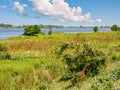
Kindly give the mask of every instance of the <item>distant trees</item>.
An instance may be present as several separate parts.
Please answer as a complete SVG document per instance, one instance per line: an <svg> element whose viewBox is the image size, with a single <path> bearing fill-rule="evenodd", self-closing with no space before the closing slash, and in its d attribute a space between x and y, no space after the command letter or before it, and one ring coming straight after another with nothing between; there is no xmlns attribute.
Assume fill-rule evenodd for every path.
<svg viewBox="0 0 120 90"><path fill-rule="evenodd" d="M94 32L98 32L98 27L96 26L93 28Z"/></svg>
<svg viewBox="0 0 120 90"><path fill-rule="evenodd" d="M24 35L31 36L33 36L37 34L41 33L41 30L39 25L31 25L27 26L24 30Z"/></svg>
<svg viewBox="0 0 120 90"><path fill-rule="evenodd" d="M24 30L24 34L22 35L33 36L37 34L40 34L45 35L45 33L41 31L40 26L38 25L30 25L26 26ZM49 34L47 35L51 35L53 32L52 31L52 27L50 27L50 28L47 33Z"/></svg>
<svg viewBox="0 0 120 90"><path fill-rule="evenodd" d="M111 28L112 31L120 31L120 29L117 25L113 25Z"/></svg>
<svg viewBox="0 0 120 90"><path fill-rule="evenodd" d="M48 32L48 35L51 35L52 33L52 27L51 27Z"/></svg>
<svg viewBox="0 0 120 90"><path fill-rule="evenodd" d="M13 25L1 23L0 26L1 27L8 28L12 28L13 26Z"/></svg>

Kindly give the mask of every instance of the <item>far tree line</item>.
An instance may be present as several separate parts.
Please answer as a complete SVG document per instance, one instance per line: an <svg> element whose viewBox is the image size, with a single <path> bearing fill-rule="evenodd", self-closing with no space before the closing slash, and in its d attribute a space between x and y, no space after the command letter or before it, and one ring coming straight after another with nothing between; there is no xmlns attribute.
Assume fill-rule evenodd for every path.
<svg viewBox="0 0 120 90"><path fill-rule="evenodd" d="M8 24L0 23L0 28L25 28L29 25L23 25L15 26L17 25ZM51 28L49 27L56 28L63 28L65 26L52 25L46 25L38 24L40 28Z"/></svg>
<svg viewBox="0 0 120 90"><path fill-rule="evenodd" d="M120 27L116 25L113 25L111 28L112 31L120 31ZM97 26L96 26L93 28L94 32L98 32L99 30Z"/></svg>
<svg viewBox="0 0 120 90"><path fill-rule="evenodd" d="M37 34L41 34L44 35L46 33L42 32L42 31L40 26L38 25L27 25L29 26L25 27L24 31L24 35L31 36L33 36ZM116 25L113 25L111 28L112 31L120 31L120 27ZM95 26L93 29L94 32L98 32L99 31L98 26ZM52 27L50 27L48 33L48 35L51 35L52 33Z"/></svg>

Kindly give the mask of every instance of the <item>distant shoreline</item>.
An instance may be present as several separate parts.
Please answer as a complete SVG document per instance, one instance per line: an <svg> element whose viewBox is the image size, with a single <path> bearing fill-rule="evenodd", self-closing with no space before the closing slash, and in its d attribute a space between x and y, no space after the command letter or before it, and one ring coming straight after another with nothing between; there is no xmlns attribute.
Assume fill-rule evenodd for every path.
<svg viewBox="0 0 120 90"><path fill-rule="evenodd" d="M68 27L63 27L65 28L53 28L52 31L56 33L64 33L71 34L84 33L89 33L93 32L93 28L87 28L89 27L85 28L76 28L70 27L72 28ZM0 39L4 39L14 36L19 36L23 35L24 31L24 28L0 28ZM107 32L111 29L109 28L99 28L99 31L102 32ZM49 29L47 28L42 28L42 32L47 33Z"/></svg>

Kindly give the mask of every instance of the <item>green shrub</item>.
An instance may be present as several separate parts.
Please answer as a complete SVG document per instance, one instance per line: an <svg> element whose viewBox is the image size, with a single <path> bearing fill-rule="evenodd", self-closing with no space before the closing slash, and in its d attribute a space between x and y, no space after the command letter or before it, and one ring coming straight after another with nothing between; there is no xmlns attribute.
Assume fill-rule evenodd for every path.
<svg viewBox="0 0 120 90"><path fill-rule="evenodd" d="M111 28L112 31L119 31L120 29L117 25L113 25Z"/></svg>
<svg viewBox="0 0 120 90"><path fill-rule="evenodd" d="M31 25L27 26L24 30L24 35L31 36L33 36L37 34L41 33L41 29L40 29L39 25Z"/></svg>
<svg viewBox="0 0 120 90"><path fill-rule="evenodd" d="M51 35L52 33L52 28L50 28L49 32L48 30L48 35Z"/></svg>
<svg viewBox="0 0 120 90"><path fill-rule="evenodd" d="M45 86L39 86L39 90L47 90L47 87Z"/></svg>
<svg viewBox="0 0 120 90"><path fill-rule="evenodd" d="M56 52L58 56L62 56L64 58L65 62L67 65L67 69L66 69L67 71L66 72L61 79L63 81L71 81L71 86L74 86L76 83L81 81L84 80L85 77L92 77L98 74L99 74L100 69L104 66L106 65L106 60L107 60L106 56L103 52L96 50L89 44L85 42L80 42L82 43L64 43L64 44L59 46L57 50L56 48Z"/></svg>
<svg viewBox="0 0 120 90"><path fill-rule="evenodd" d="M98 32L98 27L96 26L93 28L94 32Z"/></svg>
<svg viewBox="0 0 120 90"><path fill-rule="evenodd" d="M120 80L120 68L119 68L117 69L116 69L113 71L108 75L102 76L100 77L96 80L95 81L92 85L91 88L91 90L117 90L119 89L114 89L114 83ZM119 84L118 85L119 87Z"/></svg>
<svg viewBox="0 0 120 90"><path fill-rule="evenodd" d="M8 47L6 47L1 44L0 45L0 59L10 59L11 57L12 56L8 53L7 48Z"/></svg>

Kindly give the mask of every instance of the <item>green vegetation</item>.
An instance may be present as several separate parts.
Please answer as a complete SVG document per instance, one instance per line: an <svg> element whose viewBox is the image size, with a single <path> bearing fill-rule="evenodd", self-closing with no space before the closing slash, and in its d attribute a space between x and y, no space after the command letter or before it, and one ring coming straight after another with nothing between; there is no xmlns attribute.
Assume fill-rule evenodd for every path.
<svg viewBox="0 0 120 90"><path fill-rule="evenodd" d="M0 52L4 53L4 55L7 55L3 52L7 52L10 57L10 58L0 58L0 90L49 90L84 90L119 90L120 80L120 32L114 32L110 31L112 32L96 33L83 33L75 34L53 33L50 35L46 35L24 36L12 37L6 40L0 40ZM0 57L2 57L3 54L0 54Z"/></svg>
<svg viewBox="0 0 120 90"><path fill-rule="evenodd" d="M50 28L48 32L48 35L51 35L52 33L52 28Z"/></svg>
<svg viewBox="0 0 120 90"><path fill-rule="evenodd" d="M30 36L33 36L37 34L40 34L41 33L41 29L40 29L39 25L31 25L27 26L24 30L24 32L25 30L24 35Z"/></svg>
<svg viewBox="0 0 120 90"><path fill-rule="evenodd" d="M14 25L1 23L0 26L0 27L5 28L24 28L28 27L28 25L16 26ZM41 25L37 25L41 28L48 28L46 29L53 28L63 28L64 26L51 25L45 25L39 24Z"/></svg>
<svg viewBox="0 0 120 90"><path fill-rule="evenodd" d="M1 27L8 28L12 28L13 26L13 25L1 23L0 26Z"/></svg>
<svg viewBox="0 0 120 90"><path fill-rule="evenodd" d="M112 31L120 31L120 29L117 25L113 25L111 28Z"/></svg>
<svg viewBox="0 0 120 90"><path fill-rule="evenodd" d="M10 59L11 57L7 50L7 47L6 47L1 44L0 45L0 59Z"/></svg>
<svg viewBox="0 0 120 90"><path fill-rule="evenodd" d="M41 25L43 24L39 25L41 28L49 28L47 29L52 28L63 28L64 26L51 25Z"/></svg>
<svg viewBox="0 0 120 90"><path fill-rule="evenodd" d="M62 45L60 45L59 50L60 51L56 51L60 54L58 55L62 54L63 58L64 56L63 60L65 60L65 64L66 63L68 67L67 71L63 76L61 80L64 81L69 81L70 79L71 83L71 86L74 86L79 82L85 79L85 77L92 77L99 74L100 69L106 65L107 58L105 54L103 52L96 50L87 43L85 41L78 43L79 42L75 43L66 43Z"/></svg>
<svg viewBox="0 0 120 90"><path fill-rule="evenodd" d="M98 32L98 27L96 26L93 28L94 32Z"/></svg>

